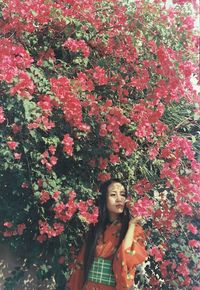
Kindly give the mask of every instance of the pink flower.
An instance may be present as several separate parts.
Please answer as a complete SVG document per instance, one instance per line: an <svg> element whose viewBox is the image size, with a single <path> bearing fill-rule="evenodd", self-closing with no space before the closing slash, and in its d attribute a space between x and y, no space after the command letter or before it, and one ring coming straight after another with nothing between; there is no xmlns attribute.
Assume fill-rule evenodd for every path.
<svg viewBox="0 0 200 290"><path fill-rule="evenodd" d="M18 145L18 142L12 141L8 141L7 144L10 150L15 150Z"/></svg>
<svg viewBox="0 0 200 290"><path fill-rule="evenodd" d="M178 207L179 210L184 214L190 216L192 216L193 212L192 208L188 203L184 202L179 202Z"/></svg>
<svg viewBox="0 0 200 290"><path fill-rule="evenodd" d="M21 153L14 153L14 159L16 160L20 160L22 155Z"/></svg>
<svg viewBox="0 0 200 290"><path fill-rule="evenodd" d="M106 136L108 133L106 124L101 124L100 126L99 135L102 137Z"/></svg>
<svg viewBox="0 0 200 290"><path fill-rule="evenodd" d="M63 151L69 155L72 156L73 152L73 146L74 142L72 138L71 138L69 134L65 134L64 137L63 141L61 142L64 146Z"/></svg>
<svg viewBox="0 0 200 290"><path fill-rule="evenodd" d="M23 182L21 186L23 189L27 189L29 186L30 185L26 182Z"/></svg>
<svg viewBox="0 0 200 290"><path fill-rule="evenodd" d="M111 154L110 157L110 162L114 164L121 162L120 161L119 156L114 154Z"/></svg>
<svg viewBox="0 0 200 290"><path fill-rule="evenodd" d="M146 179L145 178L140 180L133 186L133 189L140 195L142 195L146 192L150 191L153 187L151 183Z"/></svg>
<svg viewBox="0 0 200 290"><path fill-rule="evenodd" d="M194 234L197 234L198 232L197 227L195 226L191 223L187 225L188 230Z"/></svg>
<svg viewBox="0 0 200 290"><path fill-rule="evenodd" d="M70 191L68 194L70 200L74 200L76 197L76 192L74 191Z"/></svg>
<svg viewBox="0 0 200 290"><path fill-rule="evenodd" d="M98 85L106 85L108 82L108 78L106 76L104 68L102 68L98 66L97 66L95 67L94 68L93 75L93 79L95 80Z"/></svg>
<svg viewBox="0 0 200 290"><path fill-rule="evenodd" d="M15 134L19 133L22 129L22 126L18 125L14 123L13 125L12 123L12 130L14 134Z"/></svg>
<svg viewBox="0 0 200 290"><path fill-rule="evenodd" d="M50 158L50 162L53 166L57 164L57 162L58 158L54 156L51 156Z"/></svg>
<svg viewBox="0 0 200 290"><path fill-rule="evenodd" d="M190 240L189 239L188 245L191 247L200 248L200 242L194 239Z"/></svg>
<svg viewBox="0 0 200 290"><path fill-rule="evenodd" d="M8 228L11 228L13 225L13 223L9 221L6 222L5 221L3 225Z"/></svg>
<svg viewBox="0 0 200 290"><path fill-rule="evenodd" d="M135 202L131 202L128 204L126 205L128 206L130 210L132 215L135 216L141 216L146 218L151 217L154 212L154 202L147 197L146 196L142 198L141 198L137 201L134 203Z"/></svg>
<svg viewBox="0 0 200 290"><path fill-rule="evenodd" d="M52 166L53 166L51 163L47 162L46 161L45 165L48 171L51 171L52 170Z"/></svg>
<svg viewBox="0 0 200 290"><path fill-rule="evenodd" d="M17 226L17 231L18 235L22 235L25 229L26 229L26 225L23 223L18 225Z"/></svg>
<svg viewBox="0 0 200 290"><path fill-rule="evenodd" d="M106 158L104 158L100 157L99 160L99 169L101 169L102 170L107 168L108 163L108 159Z"/></svg>
<svg viewBox="0 0 200 290"><path fill-rule="evenodd" d="M50 145L48 149L49 152L53 155L54 155L56 151L56 147L54 145Z"/></svg>
<svg viewBox="0 0 200 290"><path fill-rule="evenodd" d="M89 48L84 40L78 40L70 38L68 38L68 40L64 42L63 46L68 48L70 51L75 52L82 51L82 52L84 56L84 57L88 57L90 53L90 52Z"/></svg>
<svg viewBox="0 0 200 290"><path fill-rule="evenodd" d="M5 120L3 107L0 106L0 124L4 122Z"/></svg>
<svg viewBox="0 0 200 290"><path fill-rule="evenodd" d="M40 194L40 200L41 204L46 203L50 198L50 196L48 192L46 191L42 191Z"/></svg>
<svg viewBox="0 0 200 290"><path fill-rule="evenodd" d="M41 234L43 235L38 235L37 237L37 241L40 241L38 242L43 243L47 238L46 234Z"/></svg>
<svg viewBox="0 0 200 290"><path fill-rule="evenodd" d="M61 193L60 191L57 191L53 193L52 198L55 198L53 199L57 200Z"/></svg>
<svg viewBox="0 0 200 290"><path fill-rule="evenodd" d="M102 182L103 182L110 179L111 178L111 174L109 173L99 173L98 176L98 180Z"/></svg>
<svg viewBox="0 0 200 290"><path fill-rule="evenodd" d="M158 261L162 261L163 259L164 254L161 249L155 246L153 247L149 250L150 255L154 256L155 260Z"/></svg>

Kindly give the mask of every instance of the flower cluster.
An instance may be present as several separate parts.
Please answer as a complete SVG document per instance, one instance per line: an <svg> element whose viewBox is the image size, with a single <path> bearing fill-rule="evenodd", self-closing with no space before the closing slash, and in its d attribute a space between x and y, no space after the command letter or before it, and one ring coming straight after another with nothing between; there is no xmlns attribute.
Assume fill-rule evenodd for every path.
<svg viewBox="0 0 200 290"><path fill-rule="evenodd" d="M48 171L52 170L52 167L56 165L58 160L59 159L55 156L56 148L54 145L50 145L47 151L46 149L41 155L41 163L46 166L46 167Z"/></svg>
<svg viewBox="0 0 200 290"><path fill-rule="evenodd" d="M84 57L89 57L90 52L89 48L84 40L80 39L81 40L71 39L73 38L69 38L64 42L63 47L64 47L68 48L70 51L75 52L81 51L82 52Z"/></svg>
<svg viewBox="0 0 200 290"><path fill-rule="evenodd" d="M22 45L15 45L10 38L2 38L0 41L0 80L6 81L8 83L14 82L13 81L15 77L19 77L20 82L19 87L23 87L24 83L24 82L29 84L31 82L31 86L34 86L33 85L27 73L24 70L30 67L33 61L33 59L29 54L24 48ZM15 91L17 90L15 87Z"/></svg>
<svg viewBox="0 0 200 290"><path fill-rule="evenodd" d="M70 125L78 128L81 130L86 131L90 130L90 127L82 122L82 106L80 100L73 94L70 82L68 78L64 77L59 77L58 79L54 78L51 79L51 85L52 91L59 99L62 103L62 108L65 118L70 124Z"/></svg>
<svg viewBox="0 0 200 290"><path fill-rule="evenodd" d="M83 218L85 219L87 223L91 224L91 223L95 224L98 220L98 207L94 207L93 204L93 200L88 200L86 201L80 201L77 205L78 210L79 208L79 213L81 217L81 219Z"/></svg>
<svg viewBox="0 0 200 290"><path fill-rule="evenodd" d="M2 232L2 233L4 237L10 237L19 235L23 235L25 228L26 230L26 225L23 223L19 224L16 226L11 222L10 221L6 221L5 223L4 221L4 227L7 229Z"/></svg>
<svg viewBox="0 0 200 290"><path fill-rule="evenodd" d="M152 141L152 137L153 137L155 133L157 136L162 136L166 130L168 126L159 120L162 116L164 112L164 106L161 102L157 104L154 104L154 102L147 102L143 100L141 100L138 104L134 105L131 113L130 114L131 120L137 123L137 128L135 132L135 135L140 138L145 138L150 142Z"/></svg>
<svg viewBox="0 0 200 290"><path fill-rule="evenodd" d="M73 146L74 142L72 138L71 138L69 134L65 134L62 143L64 145L63 150L64 152L71 156L72 156L73 152Z"/></svg>
<svg viewBox="0 0 200 290"><path fill-rule="evenodd" d="M43 25L48 24L51 18L50 15L52 7L52 5L45 4L43 0L37 0L33 3L32 1L26 1L26 4L22 1L16 1L6 0L5 2L6 6L3 10L3 17L5 21L6 24L3 26L3 30L5 33L13 29L17 30L19 34L25 31L27 31L31 33L35 31L37 27L38 24Z"/></svg>
<svg viewBox="0 0 200 290"><path fill-rule="evenodd" d="M75 200L74 199L70 199L67 203L61 202L55 205L54 210L55 214L55 218L56 218L64 222L65 222L71 219L74 214L77 210L77 205Z"/></svg>
<svg viewBox="0 0 200 290"><path fill-rule="evenodd" d="M40 234L37 238L40 242L46 239L44 237L45 235L49 238L55 237L60 235L64 230L64 225L61 223L56 223L56 222L51 226L49 225L47 221L45 221L39 220L39 230Z"/></svg>
<svg viewBox="0 0 200 290"><path fill-rule="evenodd" d="M139 200L134 203L130 202L130 204L128 206L130 210L132 215L136 217L139 216L144 217L142 218L147 218L152 217L155 210L154 208L155 206L154 201L150 199L146 196L139 199Z"/></svg>

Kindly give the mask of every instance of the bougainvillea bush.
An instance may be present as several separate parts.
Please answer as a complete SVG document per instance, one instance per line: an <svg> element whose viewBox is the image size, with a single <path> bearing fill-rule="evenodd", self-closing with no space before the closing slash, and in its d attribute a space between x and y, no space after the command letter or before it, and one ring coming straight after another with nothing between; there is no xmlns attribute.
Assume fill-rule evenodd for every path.
<svg viewBox="0 0 200 290"><path fill-rule="evenodd" d="M198 224L200 187L199 138L199 101L196 88L193 84L197 73L197 36L195 32L194 17L198 7L195 1L177 0L170 6L163 1L69 0L0 0L1 11L0 68L1 93L0 98L0 127L1 131L0 162L0 240L10 245L26 262L26 266L36 265L39 279L53 277L58 289L64 289L70 272L69 265L79 248L90 223L95 223L98 218L98 210L95 205L99 183L113 177L121 178L126 184L130 195L132 213L144 216L149 258L145 267L138 272L136 282L141 289L200 289L198 277L200 243L198 236ZM18 279L15 271L4 283L9 287L14 286Z"/></svg>

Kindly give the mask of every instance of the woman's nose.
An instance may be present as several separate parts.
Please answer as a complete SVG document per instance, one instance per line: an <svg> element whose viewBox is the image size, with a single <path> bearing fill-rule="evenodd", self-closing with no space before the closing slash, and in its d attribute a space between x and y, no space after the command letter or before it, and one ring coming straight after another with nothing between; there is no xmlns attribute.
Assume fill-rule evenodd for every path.
<svg viewBox="0 0 200 290"><path fill-rule="evenodd" d="M116 199L117 201L124 202L125 201L125 197L120 195L118 195Z"/></svg>

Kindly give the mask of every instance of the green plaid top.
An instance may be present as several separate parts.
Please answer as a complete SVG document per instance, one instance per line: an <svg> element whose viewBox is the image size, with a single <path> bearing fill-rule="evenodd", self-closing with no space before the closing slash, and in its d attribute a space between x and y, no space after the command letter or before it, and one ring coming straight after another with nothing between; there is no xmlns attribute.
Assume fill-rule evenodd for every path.
<svg viewBox="0 0 200 290"><path fill-rule="evenodd" d="M89 270L88 280L93 282L102 284L110 286L115 286L116 284L114 274L112 268L112 260L101 258L103 257L97 257L99 258L95 258L91 267L90 272Z"/></svg>

